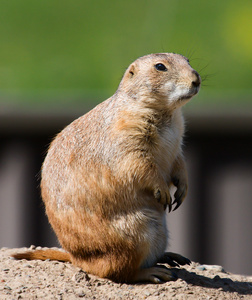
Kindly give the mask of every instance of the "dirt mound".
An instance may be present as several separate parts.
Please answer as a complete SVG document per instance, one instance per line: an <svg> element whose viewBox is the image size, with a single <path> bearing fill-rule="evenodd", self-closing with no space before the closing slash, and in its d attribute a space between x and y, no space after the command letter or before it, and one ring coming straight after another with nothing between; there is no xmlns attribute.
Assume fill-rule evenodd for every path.
<svg viewBox="0 0 252 300"><path fill-rule="evenodd" d="M81 298L86 299L189 299L252 299L252 277L231 274L225 271L219 266L212 266L202 265L193 262L190 266L171 269L178 275L179 279L175 281L157 285L151 284L119 284L87 274L69 263L63 263L55 261L29 261L23 260L19 261L10 258L10 254L20 251L28 250L28 248L12 249L2 248L0 251L0 299L77 299Z"/></svg>

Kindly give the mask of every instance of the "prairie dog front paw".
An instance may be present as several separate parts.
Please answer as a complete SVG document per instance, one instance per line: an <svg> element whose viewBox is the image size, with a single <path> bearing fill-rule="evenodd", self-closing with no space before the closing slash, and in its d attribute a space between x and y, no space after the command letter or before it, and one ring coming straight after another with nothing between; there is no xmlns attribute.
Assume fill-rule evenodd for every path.
<svg viewBox="0 0 252 300"><path fill-rule="evenodd" d="M173 167L171 179L173 184L177 189L174 195L174 200L172 204L172 205L176 204L176 205L173 210L173 211L177 209L182 203L187 195L188 187L187 171L186 168L185 163L182 156L180 155L179 155L176 160Z"/></svg>
<svg viewBox="0 0 252 300"><path fill-rule="evenodd" d="M160 185L155 186L154 189L154 196L157 201L161 204L164 205L164 208L165 210L168 205L169 207L169 212L170 212L172 208L171 201L170 191L168 185L167 186L166 184L161 187Z"/></svg>

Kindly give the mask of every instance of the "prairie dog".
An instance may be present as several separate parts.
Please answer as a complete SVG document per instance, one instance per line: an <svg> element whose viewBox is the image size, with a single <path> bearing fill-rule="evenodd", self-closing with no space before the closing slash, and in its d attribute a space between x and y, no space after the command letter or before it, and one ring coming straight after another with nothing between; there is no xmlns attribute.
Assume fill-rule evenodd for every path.
<svg viewBox="0 0 252 300"><path fill-rule="evenodd" d="M189 260L177 254L165 252L168 237L165 219L165 208L177 209L183 201L187 192L187 174L181 148L184 126L181 107L191 99L199 90L201 82L200 76L190 65L188 60L182 55L170 53L160 53L143 56L134 61L127 69L114 95L66 127L52 142L42 167L41 191L48 218L62 246L68 253L63 253L52 250L31 252L13 255L17 258L38 259L56 259L70 262L87 272L119 282L127 282L150 281L156 283L176 279L176 275L167 268L155 264L168 262L171 266L189 263ZM176 186L175 201L171 203L170 189L172 185Z"/></svg>

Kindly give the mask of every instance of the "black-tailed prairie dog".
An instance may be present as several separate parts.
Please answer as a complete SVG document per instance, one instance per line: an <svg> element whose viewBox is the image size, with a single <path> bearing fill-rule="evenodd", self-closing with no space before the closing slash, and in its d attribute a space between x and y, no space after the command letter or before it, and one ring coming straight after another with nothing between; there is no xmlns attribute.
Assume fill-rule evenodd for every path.
<svg viewBox="0 0 252 300"><path fill-rule="evenodd" d="M149 281L157 283L176 279L176 275L166 267L156 264L165 262L171 265L184 264L191 262L182 256L172 253L165 253L168 238L165 219L167 210L176 209L183 201L187 192L187 174L181 148L184 127L181 107L191 99L199 90L201 82L200 76L190 65L188 60L182 55L170 53L149 54L139 58L128 67L115 94L66 127L52 142L42 168L41 190L48 218L62 246L68 253L53 250L37 251L13 255L17 258L38 259L56 259L70 262L87 272L119 282L128 282ZM172 185L176 186L175 199L171 204L170 189Z"/></svg>

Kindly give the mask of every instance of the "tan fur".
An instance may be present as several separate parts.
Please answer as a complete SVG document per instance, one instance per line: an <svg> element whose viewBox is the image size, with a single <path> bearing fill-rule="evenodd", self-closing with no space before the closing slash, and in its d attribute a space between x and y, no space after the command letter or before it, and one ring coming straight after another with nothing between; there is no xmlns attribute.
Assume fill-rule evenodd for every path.
<svg viewBox="0 0 252 300"><path fill-rule="evenodd" d="M167 233L164 206L171 208L170 187L176 185L175 203L179 206L185 198L187 191L187 176L181 149L184 126L180 107L199 91L200 77L191 67L186 58L178 54L162 53L148 55L138 59L129 66L115 94L85 115L74 121L61 132L52 143L42 168L41 191L49 220L63 248L69 252L72 263L93 274L121 282L148 280L155 282L160 278L165 281L172 278L171 272L158 269L155 265L164 253L167 242ZM165 64L167 71L156 70L155 65L159 63Z"/></svg>

